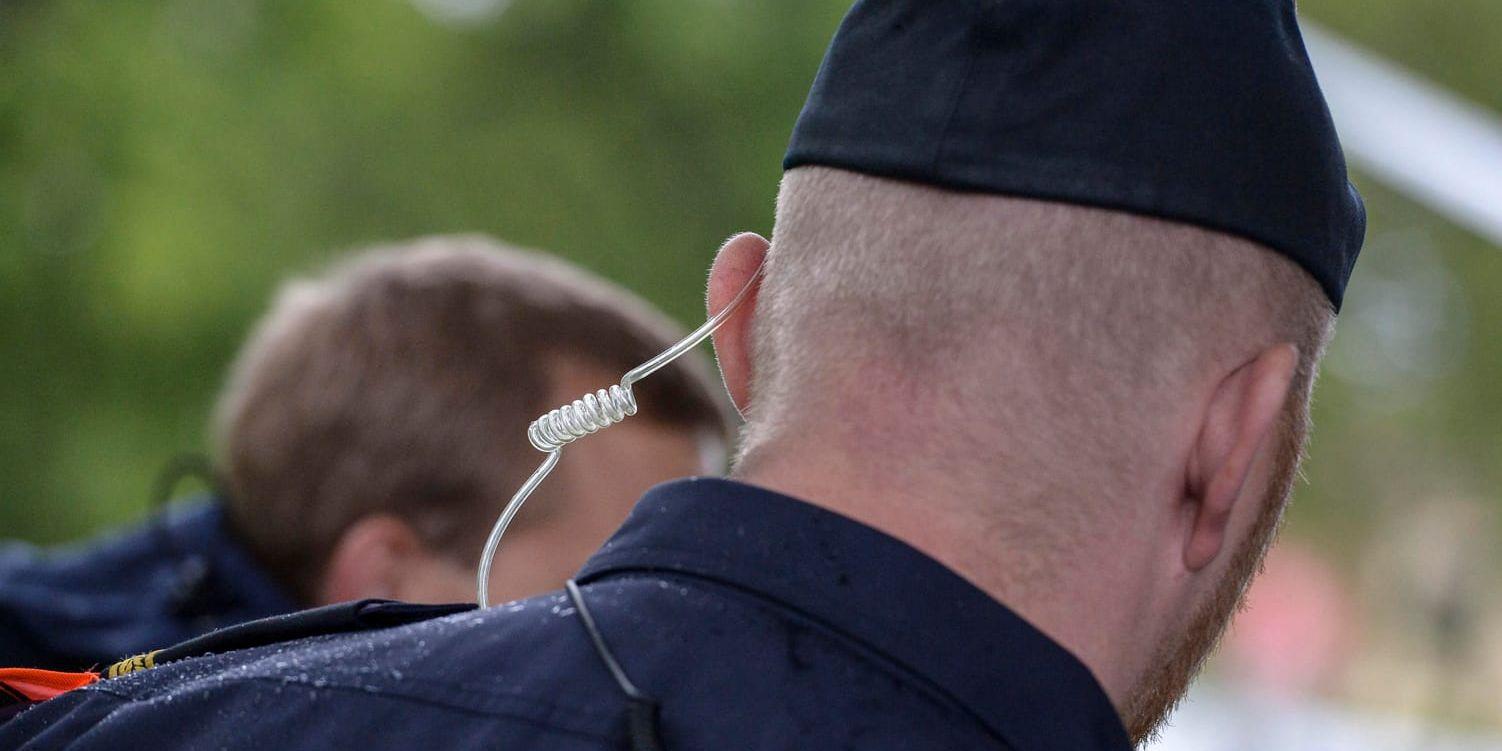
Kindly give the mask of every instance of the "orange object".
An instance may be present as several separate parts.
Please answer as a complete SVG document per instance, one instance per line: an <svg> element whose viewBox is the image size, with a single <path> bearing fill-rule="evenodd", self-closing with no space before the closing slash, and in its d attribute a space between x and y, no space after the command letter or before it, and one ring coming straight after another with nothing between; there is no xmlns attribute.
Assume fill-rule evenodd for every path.
<svg viewBox="0 0 1502 751"><path fill-rule="evenodd" d="M73 673L25 668L0 668L0 693L16 694L32 702L40 702L91 684L99 680L99 676L93 672Z"/></svg>

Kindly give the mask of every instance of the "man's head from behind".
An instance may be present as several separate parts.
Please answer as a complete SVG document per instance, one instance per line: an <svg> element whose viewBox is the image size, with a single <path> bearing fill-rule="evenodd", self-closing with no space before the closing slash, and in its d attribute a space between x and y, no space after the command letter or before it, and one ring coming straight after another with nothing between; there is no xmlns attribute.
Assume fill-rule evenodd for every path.
<svg viewBox="0 0 1502 751"><path fill-rule="evenodd" d="M753 311L716 337L727 386L748 420L736 473L747 479L820 500L903 537L1009 604L1087 660L1112 695L1135 736L1147 733L1180 693L1226 621L1273 534L1292 482L1303 441L1313 372L1333 323L1333 309L1315 280L1289 260L1251 242L1182 224L1082 206L945 190L816 166L789 171L780 196L776 234ZM711 308L729 299L765 251L764 240L742 235L724 248L711 281Z"/></svg>
<svg viewBox="0 0 1502 751"><path fill-rule="evenodd" d="M715 337L725 384L748 419L737 472L752 481L809 497L887 531L928 553L1015 609L1090 665L1136 737L1146 736L1180 693L1225 621L1276 528L1302 449L1314 371L1362 242L1366 218L1288 0L1128 3L938 0L858 0L834 37L791 136L770 264L750 308ZM711 309L724 305L766 252L764 240L742 235L723 248L710 284Z"/></svg>
<svg viewBox="0 0 1502 751"><path fill-rule="evenodd" d="M477 237L438 237L363 253L319 278L290 281L241 353L219 405L216 424L220 471L228 486L232 517L256 555L309 605L368 596L449 602L472 598L473 567L495 515L542 458L525 439L526 425L539 414L607 384L676 340L679 330L627 292L556 260ZM564 465L521 513L497 559L493 601L504 601L558 587L621 521L642 490L665 479L715 470L726 439L725 411L713 397L702 362L688 360L638 387L644 415L576 448L585 454Z"/></svg>

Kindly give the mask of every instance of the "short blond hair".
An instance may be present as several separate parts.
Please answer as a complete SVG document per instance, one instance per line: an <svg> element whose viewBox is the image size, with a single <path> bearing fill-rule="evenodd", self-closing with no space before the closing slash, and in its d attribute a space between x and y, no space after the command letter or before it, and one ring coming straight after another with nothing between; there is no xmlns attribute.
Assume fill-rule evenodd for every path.
<svg viewBox="0 0 1502 751"><path fill-rule="evenodd" d="M1313 278L1289 260L1245 239L1190 226L1116 211L997 195L962 193L823 167L805 167L788 172L779 197L777 221L753 335L754 378L740 461L750 462L801 434L867 424L884 410L898 410L895 428L908 433L890 461L938 447L988 446L1028 489L1012 495L1057 496L1085 484L1109 493L1107 483L1124 482L1136 440L1142 440L1192 382L1243 362L1261 348L1284 341L1297 345L1301 356L1288 418L1303 422L1316 367L1332 329L1333 310Z"/></svg>
<svg viewBox="0 0 1502 751"><path fill-rule="evenodd" d="M232 517L260 558L306 599L335 543L349 524L370 513L386 512L408 520L434 547L467 564L475 559L494 514L534 467L536 454L524 438L527 423L554 405L550 377L563 359L621 374L675 342L681 330L627 291L553 258L477 236L430 237L359 253L321 276L288 281L240 354L216 410L217 467L226 485ZM637 386L645 419L725 439L730 419L703 359L689 358Z"/></svg>

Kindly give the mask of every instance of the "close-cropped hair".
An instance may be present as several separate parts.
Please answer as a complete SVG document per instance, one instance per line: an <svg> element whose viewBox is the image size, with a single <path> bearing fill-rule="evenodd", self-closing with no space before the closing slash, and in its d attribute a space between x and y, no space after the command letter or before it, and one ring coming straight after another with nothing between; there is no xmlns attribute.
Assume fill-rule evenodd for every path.
<svg viewBox="0 0 1502 751"><path fill-rule="evenodd" d="M896 451L883 464L914 467L944 464L957 473L979 466L1007 477L1010 498L1031 498L1041 507L1135 482L1137 448L1160 433L1194 385L1211 383L1267 347L1286 341L1299 347L1300 359L1285 418L1301 428L1316 367L1333 326L1334 311L1314 278L1286 258L1251 241L1189 225L1111 210L1007 196L953 191L824 167L802 167L785 175L754 331L752 397L738 463L745 468L776 451L799 452L799 441L867 441L863 451ZM980 451L984 462L950 461Z"/></svg>
<svg viewBox="0 0 1502 751"><path fill-rule="evenodd" d="M495 514L535 467L538 455L525 438L526 425L559 398L551 382L561 367L585 366L617 377L677 341L681 330L632 294L561 261L475 235L427 238L359 253L321 275L286 282L236 360L215 415L216 462L233 520L255 554L294 592L308 600L335 543L349 526L367 514L390 513L410 523L429 545L460 563L473 563ZM636 386L644 420L693 432L710 441L726 441L731 421L702 358L686 358Z"/></svg>

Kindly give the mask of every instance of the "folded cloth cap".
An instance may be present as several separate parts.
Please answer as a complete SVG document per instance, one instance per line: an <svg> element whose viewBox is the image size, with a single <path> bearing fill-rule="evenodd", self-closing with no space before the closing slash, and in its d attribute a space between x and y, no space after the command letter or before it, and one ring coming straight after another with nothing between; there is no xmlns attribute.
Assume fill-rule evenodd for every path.
<svg viewBox="0 0 1502 751"><path fill-rule="evenodd" d="M1344 156L1302 40L1292 0L860 0L838 30L794 130L784 166L822 165L960 190L1023 196L1147 214L1243 236L1294 260L1317 280L1338 310L1365 231L1365 207L1348 178Z"/></svg>

